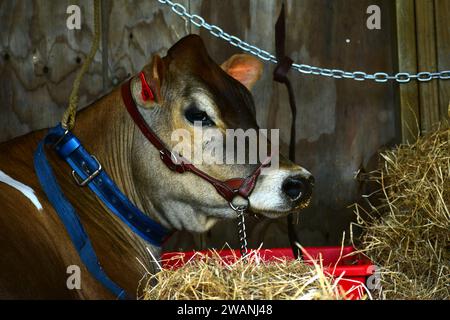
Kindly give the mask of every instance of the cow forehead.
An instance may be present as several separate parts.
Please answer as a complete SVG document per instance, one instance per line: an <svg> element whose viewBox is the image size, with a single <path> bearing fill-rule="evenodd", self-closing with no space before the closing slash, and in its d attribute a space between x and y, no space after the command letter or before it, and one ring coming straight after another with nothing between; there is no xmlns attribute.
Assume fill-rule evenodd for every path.
<svg viewBox="0 0 450 320"><path fill-rule="evenodd" d="M246 129L249 128L257 128L254 111L254 103L251 95L245 87L236 80L229 76L220 69L220 75L213 79L208 79L209 75L203 78L203 84L211 95L214 102L220 111L224 123L228 124L229 127Z"/></svg>
<svg viewBox="0 0 450 320"><path fill-rule="evenodd" d="M208 96L214 103L220 112L222 120L229 128L240 128L244 129L257 127L255 116L255 109L253 99L249 91L239 82L230 76L215 62L210 58L202 41L199 36L189 36L182 39L169 50L167 55L164 59L167 69L170 74L170 86L178 86L177 91L182 92L185 97L192 96L193 93L200 91L208 94Z"/></svg>
<svg viewBox="0 0 450 320"><path fill-rule="evenodd" d="M182 82L179 84L172 84L168 86L182 86L181 93L184 101L190 101L194 100L201 103L211 104L214 109L218 111L221 120L228 128L240 128L244 129L253 128L257 128L254 109L255 111L254 103L251 95L245 87L235 80L224 73L223 78L211 79L211 75L207 75L208 72L202 76L194 75L185 75L181 77L172 78L174 82Z"/></svg>
<svg viewBox="0 0 450 320"><path fill-rule="evenodd" d="M178 64L185 65L190 67L195 66L196 62L200 60L209 59L209 55L208 54L205 46L201 38L197 35L188 35L180 40L176 43L168 50L166 58L171 60Z"/></svg>

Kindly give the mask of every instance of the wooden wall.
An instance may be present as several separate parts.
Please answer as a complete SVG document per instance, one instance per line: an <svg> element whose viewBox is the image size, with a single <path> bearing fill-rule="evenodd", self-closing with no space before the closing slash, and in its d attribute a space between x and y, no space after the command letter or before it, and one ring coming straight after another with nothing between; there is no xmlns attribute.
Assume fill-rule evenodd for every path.
<svg viewBox="0 0 450 320"><path fill-rule="evenodd" d="M370 160L380 147L401 141L402 127L399 123L401 101L398 94L398 85L330 79L291 72L290 76L298 103L296 154L297 162L310 170L316 178L316 186L312 206L299 215L298 234L304 245L320 245L340 243L341 236L353 218L352 209L347 207L359 199L361 186L354 176L359 169L368 170L371 164ZM51 126L58 122L66 106L75 75L89 50L93 37L91 1L5 0L0 3L0 142L33 130ZM395 16L399 11L391 0L287 0L287 52L296 62L340 69L395 73L398 62ZM102 45L81 87L81 105L85 106L140 69L155 52L163 55L170 46L187 33L200 33L213 58L220 63L239 50L188 23L155 0L102 0ZM281 6L281 1L263 0L177 0L193 12L201 15L209 22L220 25L225 31L272 52L274 48L273 28ZM264 76L253 90L257 107L257 119L261 127L280 128L283 151L287 150L291 117L285 88L273 82L271 76L274 66L266 65ZM172 248L222 246L224 241L237 246L236 222L223 222L206 235L191 235L183 232L174 237L168 245ZM257 246L262 240L267 247L288 245L285 219L273 220L250 218L251 246ZM440 27L435 39L440 58L436 62L440 68L449 67L448 46L448 28ZM69 31L66 27L66 7L71 4L78 4L82 10L82 31ZM373 4L379 5L382 12L382 30L370 30L366 29L367 7ZM436 82L428 86L441 88L437 92L442 102L448 97L448 85ZM436 19L442 22L449 19L434 7L437 14ZM412 84L408 94L424 95ZM435 0L438 7L445 10L445 0Z"/></svg>
<svg viewBox="0 0 450 320"><path fill-rule="evenodd" d="M446 0L396 0L398 59L398 65L400 69L405 69L414 72L437 70L441 71L450 69L450 28L448 19L450 14L450 1ZM450 81L437 81L422 83L414 82L401 86L399 94L400 108L401 130L403 142L414 141L419 133L423 134L429 132L441 119L448 119L450 110Z"/></svg>

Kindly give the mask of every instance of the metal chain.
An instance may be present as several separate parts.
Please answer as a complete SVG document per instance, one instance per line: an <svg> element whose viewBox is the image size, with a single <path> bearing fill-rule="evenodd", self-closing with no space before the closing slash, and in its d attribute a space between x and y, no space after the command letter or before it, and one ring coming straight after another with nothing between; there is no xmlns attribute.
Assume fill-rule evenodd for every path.
<svg viewBox="0 0 450 320"><path fill-rule="evenodd" d="M392 80L402 83L407 83L414 79L422 82L426 82L435 79L446 80L450 79L450 70L435 72L420 72L416 74L411 74L407 72L400 72L394 75L390 75L384 72L379 72L372 74L360 71L350 72L338 69L332 69L322 68L305 64L301 64L293 63L291 68L301 73L306 74L319 75L327 77L331 77L337 79L352 79L357 81L372 80L376 82L383 83ZM172 11L181 17L185 18L198 28L203 28L209 31L215 37L222 39L246 52L254 55L263 60L277 64L278 62L274 55L266 51L248 43L233 35L228 34L219 27L215 25L207 23L201 16L194 14L190 14L184 6L170 0L158 0L158 2L171 7Z"/></svg>
<svg viewBox="0 0 450 320"><path fill-rule="evenodd" d="M238 223L240 247L240 252L242 257L245 259L248 254L248 245L246 232L245 219L245 211L246 211L245 207L241 207L236 210L238 214L238 219L239 219Z"/></svg>

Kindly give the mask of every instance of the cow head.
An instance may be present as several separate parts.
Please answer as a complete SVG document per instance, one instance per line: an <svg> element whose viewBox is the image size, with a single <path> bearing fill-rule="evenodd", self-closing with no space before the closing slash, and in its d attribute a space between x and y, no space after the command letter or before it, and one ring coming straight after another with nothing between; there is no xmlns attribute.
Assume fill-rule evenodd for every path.
<svg viewBox="0 0 450 320"><path fill-rule="evenodd" d="M173 132L181 130L192 134L190 142L194 151L197 137L195 131L200 125L205 137L210 130L225 136L227 129L258 129L255 117L255 107L250 91L253 85L260 77L263 67L260 61L248 55L234 55L220 66L210 58L200 37L192 35L182 39L172 47L164 58L155 55L150 63L144 67L143 73L153 89L155 99L147 100L142 95L142 81L139 76L133 79L131 85L133 97L148 124L169 148L175 148L178 142L173 140ZM235 218L236 214L225 200L219 195L211 184L190 173L178 174L169 170L159 160L157 152L141 133L137 132L133 142L132 170L139 195L142 199L146 210L156 212L162 222L175 228L199 232L207 231L219 218ZM279 217L305 206L311 196L312 184L312 176L308 171L280 156L278 167L259 177L255 187L249 198L249 211L273 218ZM197 168L218 179L243 178L253 173L259 164L240 164L214 163L195 163ZM201 149L207 149L209 141L200 141ZM193 154L182 154L190 161Z"/></svg>

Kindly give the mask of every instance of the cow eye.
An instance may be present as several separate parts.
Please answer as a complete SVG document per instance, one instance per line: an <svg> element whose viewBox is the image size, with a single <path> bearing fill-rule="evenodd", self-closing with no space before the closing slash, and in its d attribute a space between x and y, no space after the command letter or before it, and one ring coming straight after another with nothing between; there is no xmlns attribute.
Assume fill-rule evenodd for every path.
<svg viewBox="0 0 450 320"><path fill-rule="evenodd" d="M189 122L193 124L196 122L201 122L202 126L213 126L215 125L214 121L210 118L206 112L199 109L195 104L191 104L185 111L185 117Z"/></svg>

